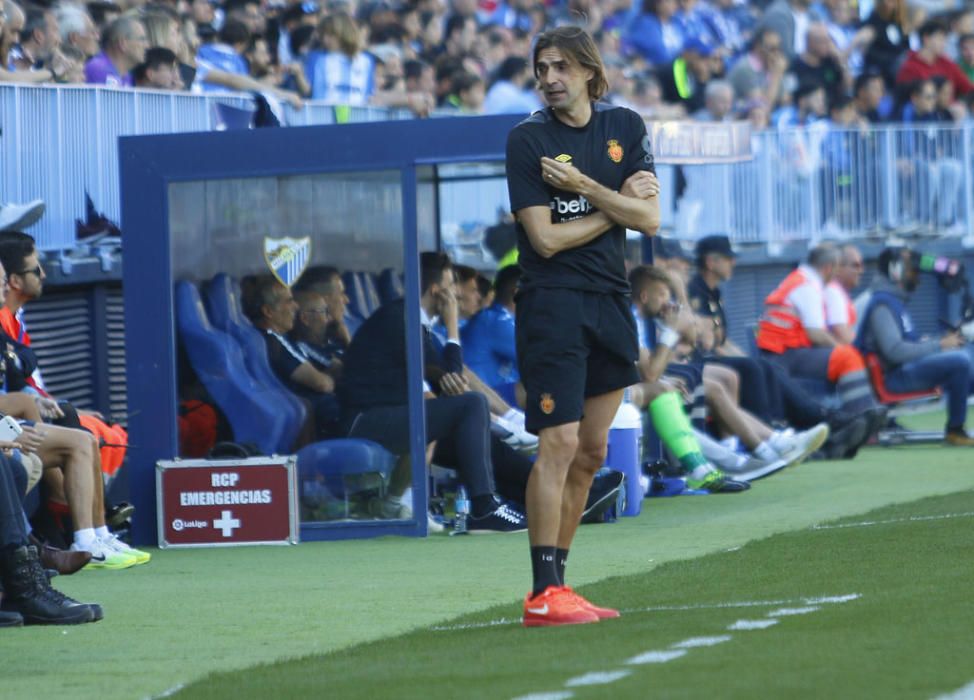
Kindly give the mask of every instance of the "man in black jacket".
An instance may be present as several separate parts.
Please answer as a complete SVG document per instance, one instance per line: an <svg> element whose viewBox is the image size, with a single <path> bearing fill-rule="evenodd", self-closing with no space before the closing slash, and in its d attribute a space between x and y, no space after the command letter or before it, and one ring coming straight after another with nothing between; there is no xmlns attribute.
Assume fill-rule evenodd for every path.
<svg viewBox="0 0 974 700"><path fill-rule="evenodd" d="M469 392L463 373L463 361L459 338L457 303L454 290L452 264L444 253L424 253L421 257L421 304L427 444L435 442L434 460L439 464L456 469L470 496L471 506L467 529L472 532L512 532L526 529L526 520L520 511L496 498L492 468L490 424L487 400L483 395ZM405 310L404 300L398 300L382 305L358 330L345 354L344 382L340 390L349 437L374 440L394 453L405 454L409 448L409 427ZM437 351L429 336L437 316L447 328L447 341L441 353ZM401 495L408 484L408 473L394 474L390 492L393 497Z"/></svg>

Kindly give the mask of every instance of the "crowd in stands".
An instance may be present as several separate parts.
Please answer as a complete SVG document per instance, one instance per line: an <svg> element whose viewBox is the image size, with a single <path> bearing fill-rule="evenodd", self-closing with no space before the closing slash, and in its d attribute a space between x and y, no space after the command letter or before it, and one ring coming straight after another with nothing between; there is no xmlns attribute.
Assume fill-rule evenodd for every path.
<svg viewBox="0 0 974 700"><path fill-rule="evenodd" d="M611 83L608 100L631 108L649 118L750 119L756 127L802 125L823 120L844 127L891 121L952 123L968 118L974 85L974 10L948 0L909 4L904 0L878 0L865 11L850 0L550 0L286 0L162 0L117 4L108 0L21 3L4 0L0 17L0 82L92 84L201 92L221 90L260 91L299 106L304 98L351 106L398 106L425 116L436 110L467 114L528 113L542 107L528 58L531 38L543 28L573 22L595 36Z"/></svg>

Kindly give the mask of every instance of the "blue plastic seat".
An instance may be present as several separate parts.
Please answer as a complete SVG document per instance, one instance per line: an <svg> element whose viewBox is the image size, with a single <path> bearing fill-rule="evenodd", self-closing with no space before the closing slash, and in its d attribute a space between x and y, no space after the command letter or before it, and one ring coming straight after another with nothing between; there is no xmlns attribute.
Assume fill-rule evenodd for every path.
<svg viewBox="0 0 974 700"><path fill-rule="evenodd" d="M304 402L287 389L271 368L268 359L266 343L261 332L242 313L237 286L228 274L220 273L213 277L205 286L205 304L210 320L214 327L227 333L236 340L243 352L245 363L250 374L264 387L266 395L287 418L287 429L282 437L283 443L277 447L279 452L289 453L306 420L307 410Z"/></svg>
<svg viewBox="0 0 974 700"><path fill-rule="evenodd" d="M237 342L227 334L212 327L208 320L196 286L189 281L179 281L175 289L175 309L179 337L194 371L229 422L236 441L254 443L265 454L277 453L287 428L287 418L279 410L276 402L250 374L245 364L243 354Z"/></svg>
<svg viewBox="0 0 974 700"><path fill-rule="evenodd" d="M400 275L394 268L385 268L379 275L377 283L377 289L381 305L404 297L404 286Z"/></svg>
<svg viewBox="0 0 974 700"><path fill-rule="evenodd" d="M348 314L358 317L358 321L363 321L369 317L370 313L365 291L361 278L356 274L352 272L346 272L341 275L345 286L345 291L349 301L347 311Z"/></svg>
<svg viewBox="0 0 974 700"><path fill-rule="evenodd" d="M350 517L349 496L360 490L377 487L382 494L396 463L396 457L377 443L357 438L344 438L313 443L301 449L297 455L297 463L302 501L320 502L321 498L320 485L322 481L332 497L344 501L344 516ZM374 476L372 480L361 477Z"/></svg>
<svg viewBox="0 0 974 700"><path fill-rule="evenodd" d="M381 301L377 289L376 281L374 277L371 273L362 272L357 273L361 280L367 310L369 317L381 305Z"/></svg>

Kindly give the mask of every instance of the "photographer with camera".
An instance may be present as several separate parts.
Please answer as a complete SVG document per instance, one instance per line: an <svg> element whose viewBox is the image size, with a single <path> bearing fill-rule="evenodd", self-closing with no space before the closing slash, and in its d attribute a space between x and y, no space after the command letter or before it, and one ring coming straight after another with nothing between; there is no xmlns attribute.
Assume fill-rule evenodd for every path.
<svg viewBox="0 0 974 700"><path fill-rule="evenodd" d="M887 387L894 392L922 391L940 387L947 395L948 417L945 438L946 444L958 446L974 446L974 440L966 432L967 398L971 388L972 361L962 348L965 342L959 331L950 331L938 339L922 339L916 331L907 307L910 296L917 288L921 271L920 256L907 248L891 247L883 250L878 259L878 275L872 283L871 294L854 344L865 354L874 352L880 359Z"/></svg>

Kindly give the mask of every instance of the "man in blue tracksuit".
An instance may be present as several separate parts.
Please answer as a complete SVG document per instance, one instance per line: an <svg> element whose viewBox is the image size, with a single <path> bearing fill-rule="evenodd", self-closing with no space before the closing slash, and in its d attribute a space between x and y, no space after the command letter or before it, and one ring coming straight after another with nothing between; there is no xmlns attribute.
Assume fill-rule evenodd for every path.
<svg viewBox="0 0 974 700"><path fill-rule="evenodd" d="M862 353L878 355L882 364L886 386L893 392L914 392L940 387L947 396L948 416L945 443L958 446L974 446L974 439L968 436L964 428L967 412L967 398L971 389L972 367L970 357L961 348L965 340L954 330L939 339L921 339L906 307L911 293L916 289L919 279L918 256L907 248L894 247L883 250L878 260L879 273L872 285L872 294L861 321L855 343Z"/></svg>
<svg viewBox="0 0 974 700"><path fill-rule="evenodd" d="M520 378L517 366L515 335L515 297L520 271L516 264L501 269L497 274L494 285L495 291L495 300L493 305L483 310L470 319L461 330L461 336L466 364L477 376L511 405L518 405L516 398L516 388Z"/></svg>

